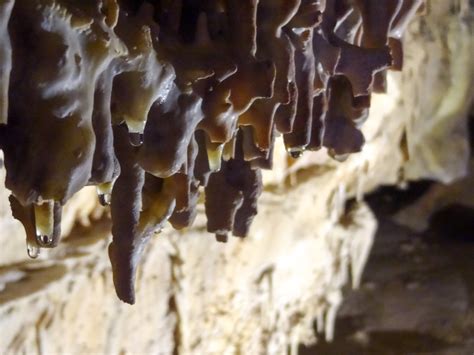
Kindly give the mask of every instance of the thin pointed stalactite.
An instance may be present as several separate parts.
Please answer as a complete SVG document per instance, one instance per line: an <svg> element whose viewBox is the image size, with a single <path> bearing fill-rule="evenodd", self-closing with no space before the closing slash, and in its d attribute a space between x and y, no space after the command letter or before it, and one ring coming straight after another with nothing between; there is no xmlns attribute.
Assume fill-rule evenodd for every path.
<svg viewBox="0 0 474 355"><path fill-rule="evenodd" d="M157 1L105 0L79 1L61 0L0 0L0 147L3 151L7 173L5 186L13 192L10 201L13 214L25 227L28 255L37 257L41 248L55 247L59 243L62 206L85 185L96 185L100 203L111 208L113 240L109 249L117 295L126 302L134 303L134 282L139 260L147 242L169 222L178 230L193 225L200 194L204 190L208 230L222 243L231 235L243 237L249 233L262 189L261 169L272 169L275 140L282 135L289 154L298 158L304 151L326 148L331 156L339 160L363 148L364 138L359 127L367 116L371 92L384 90L386 69L400 70L403 63L402 34L409 20L423 4L423 0L325 0L235 0Z"/></svg>

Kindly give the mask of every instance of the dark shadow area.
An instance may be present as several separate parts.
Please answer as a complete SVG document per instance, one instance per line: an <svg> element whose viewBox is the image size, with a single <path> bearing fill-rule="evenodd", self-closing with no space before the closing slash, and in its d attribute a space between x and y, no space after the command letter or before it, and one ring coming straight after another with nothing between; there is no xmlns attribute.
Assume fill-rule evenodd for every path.
<svg viewBox="0 0 474 355"><path fill-rule="evenodd" d="M425 193L426 193L433 183L431 180L423 180L409 183L407 187L403 189L393 186L382 186L375 192L366 196L365 201L368 203L372 210L377 216L391 215L397 212L401 209L413 203Z"/></svg>
<svg viewBox="0 0 474 355"><path fill-rule="evenodd" d="M300 345L299 352L300 355L313 355L317 354L330 355L389 355L412 354L423 354L441 351L450 347L450 344L429 334L425 334L414 331L375 331L357 334L357 325L349 329L352 322L352 318L340 318L336 324L337 334L333 342L327 342L323 340L315 346L308 348Z"/></svg>
<svg viewBox="0 0 474 355"><path fill-rule="evenodd" d="M434 213L430 218L430 226L426 237L432 237L437 239L441 242L451 243L455 242L474 243L474 209L460 204L452 204Z"/></svg>

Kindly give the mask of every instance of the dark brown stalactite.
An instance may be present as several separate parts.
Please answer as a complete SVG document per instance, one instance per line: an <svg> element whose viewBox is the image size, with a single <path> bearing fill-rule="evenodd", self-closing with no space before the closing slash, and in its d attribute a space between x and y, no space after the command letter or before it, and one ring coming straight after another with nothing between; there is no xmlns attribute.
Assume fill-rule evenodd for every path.
<svg viewBox="0 0 474 355"><path fill-rule="evenodd" d="M176 0L137 1L125 0L54 1L32 0L4 0L0 6L0 147L4 152L7 187L13 192L10 200L13 214L25 227L29 255L36 257L41 247L55 247L59 241L62 206L85 185L96 185L102 205L111 205L113 239L109 251L117 294L125 302L134 303L134 282L137 265L147 241L169 221L176 230L191 226L195 217L200 191L204 190L208 230L220 241L226 241L229 235L246 236L257 210L257 201L262 189L261 169L271 169L275 142L282 134L287 151L296 158L306 150L326 149L337 160L362 149L364 138L359 128L367 116L371 92L386 89L386 69L400 70L403 63L402 34L409 20L423 4L423 0L319 0Z"/></svg>
<svg viewBox="0 0 474 355"><path fill-rule="evenodd" d="M135 275L138 259L134 258L135 254L139 253L143 247L143 241L138 238L142 237L138 234L138 225L140 217L140 211L142 207L142 190L145 180L145 172L134 159L135 149L128 144L128 132L123 125L115 127L114 131L115 145L115 149L121 169L121 173L116 182L113 189L111 202L112 228L113 240L109 247L109 254L114 274L114 282L117 292L119 298L128 303L134 303L134 285Z"/></svg>
<svg viewBox="0 0 474 355"><path fill-rule="evenodd" d="M325 129L323 141L323 145L328 148L330 152L336 156L341 156L360 151L364 142L364 137L357 127L356 121L360 114L359 110L354 107L354 103L353 90L349 81L345 76L336 76L331 78L328 84L328 107L325 120Z"/></svg>

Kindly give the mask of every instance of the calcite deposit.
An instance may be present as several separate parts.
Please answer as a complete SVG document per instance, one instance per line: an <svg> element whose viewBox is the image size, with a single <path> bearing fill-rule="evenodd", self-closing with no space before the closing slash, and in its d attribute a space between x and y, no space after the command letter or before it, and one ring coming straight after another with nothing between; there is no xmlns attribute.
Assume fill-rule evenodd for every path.
<svg viewBox="0 0 474 355"><path fill-rule="evenodd" d="M62 0L7 0L0 3L0 32L2 43L0 54L0 146L4 151L7 187L13 192L10 198L13 215L25 226L28 254L36 258L41 248L55 247L59 243L62 205L86 185L96 185L101 203L111 205L113 239L109 251L117 294L125 302L134 303L134 283L137 266L146 242L169 221L178 230L193 224L200 193L204 187L208 231L216 234L217 241L226 241L228 234L245 237L257 210L257 201L262 189L261 169L272 169L274 138L282 134L286 150L295 158L307 150L317 150L324 146L336 160L361 150L365 140L359 128L367 116L372 91L386 91L386 69L401 69L403 55L401 37L408 21L422 5L422 0L358 1L335 0L319 1L302 0L282 1L267 0L159 1L100 0L81 2Z"/></svg>
<svg viewBox="0 0 474 355"><path fill-rule="evenodd" d="M178 231L165 224L161 235L152 238L144 248L136 279L136 304L132 307L116 299L107 247L111 240L109 214L111 208L99 206L95 186L88 186L80 190L62 207L62 239L57 248L44 248L37 259L29 259L24 251L24 229L20 223L12 218L8 200L9 190L0 186L0 331L0 352L8 354L28 353L63 354L157 354L283 354L291 350L295 355L299 343L310 344L320 340L320 335L313 332L314 326L329 339L343 329L333 328L335 316L348 284L358 286L377 222L363 201L363 194L383 184L404 184L407 179L427 178L451 181L465 174L469 150L465 117L472 98L474 77L472 22L467 1L449 0L429 0L424 16L415 16L404 36L404 70L387 72L387 94L372 94L369 118L361 128L365 141L362 151L351 155L343 163L331 159L324 148L316 152L305 152L298 160L288 157L282 137L275 136L272 171L262 170L263 191L259 199L259 213L255 216L247 238L229 238L227 244L217 243L208 235L205 202L198 201L196 219L191 227ZM197 130L196 141L206 138L202 130ZM133 144L140 144L140 136L132 135ZM4 181L6 169L0 169L0 180ZM198 151L197 160L208 157Z"/></svg>

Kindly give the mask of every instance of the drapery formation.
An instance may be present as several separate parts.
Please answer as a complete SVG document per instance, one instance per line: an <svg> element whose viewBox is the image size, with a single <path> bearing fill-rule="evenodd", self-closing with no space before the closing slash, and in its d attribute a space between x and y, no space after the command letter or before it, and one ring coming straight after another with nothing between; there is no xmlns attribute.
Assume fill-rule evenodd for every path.
<svg viewBox="0 0 474 355"><path fill-rule="evenodd" d="M337 160L362 149L364 139L359 127L367 116L371 91L383 92L385 88L385 70L402 68L401 36L409 18L422 6L422 0L319 0L228 0L138 1L90 0L81 2L66 0L1 0L0 7L0 145L4 152L7 172L6 185L13 193L10 199L13 213L25 226L29 256L36 257L40 248L57 246L60 236L61 205L85 185L96 185L101 203L111 205L113 239L109 251L118 296L126 302L134 303L134 276L141 253L148 239L168 222L179 230L192 224L200 194L204 188L208 231L224 242L228 234L244 237L257 210L257 201L262 189L260 169L271 169L273 142L281 134L289 154L296 158L305 150L325 148Z"/></svg>

